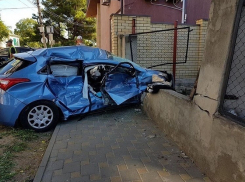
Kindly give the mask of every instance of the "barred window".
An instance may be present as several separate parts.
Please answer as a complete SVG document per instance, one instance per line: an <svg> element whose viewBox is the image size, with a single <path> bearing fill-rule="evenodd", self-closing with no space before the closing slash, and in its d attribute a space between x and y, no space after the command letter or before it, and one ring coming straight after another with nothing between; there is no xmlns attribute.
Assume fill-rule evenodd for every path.
<svg viewBox="0 0 245 182"><path fill-rule="evenodd" d="M244 0L240 0L240 5L237 12L237 16L232 38L233 42L231 47L230 56L228 62L229 62L227 76L226 75L227 80L224 86L224 90L221 100L220 110L221 114L228 116L234 119L241 124L245 126L245 7L243 1Z"/></svg>

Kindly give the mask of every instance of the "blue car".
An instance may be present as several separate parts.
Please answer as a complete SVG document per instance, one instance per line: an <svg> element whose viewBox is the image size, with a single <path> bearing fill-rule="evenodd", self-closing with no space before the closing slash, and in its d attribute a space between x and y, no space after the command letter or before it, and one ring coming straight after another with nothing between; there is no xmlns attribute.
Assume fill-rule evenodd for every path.
<svg viewBox="0 0 245 182"><path fill-rule="evenodd" d="M165 72L150 70L143 68L129 60L117 57L102 49L83 46L72 46L68 47L64 47L41 49L24 53L15 54L13 59L8 61L0 66L0 124L11 126L15 126L19 124L26 128L41 132L49 130L55 126L60 119L67 120L70 116L83 114L110 107L126 104L136 103L140 102L140 96L144 91L156 92L160 89L174 89L174 85L172 75Z"/></svg>

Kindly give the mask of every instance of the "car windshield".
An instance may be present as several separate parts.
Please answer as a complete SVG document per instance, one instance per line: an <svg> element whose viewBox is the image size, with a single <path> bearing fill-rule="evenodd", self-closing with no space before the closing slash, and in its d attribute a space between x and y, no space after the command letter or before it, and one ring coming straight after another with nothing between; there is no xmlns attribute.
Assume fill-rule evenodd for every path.
<svg viewBox="0 0 245 182"><path fill-rule="evenodd" d="M13 61L8 62L5 64L0 66L0 75L6 75L11 74L28 66L31 64L32 64L32 62L24 60L16 59L11 60Z"/></svg>

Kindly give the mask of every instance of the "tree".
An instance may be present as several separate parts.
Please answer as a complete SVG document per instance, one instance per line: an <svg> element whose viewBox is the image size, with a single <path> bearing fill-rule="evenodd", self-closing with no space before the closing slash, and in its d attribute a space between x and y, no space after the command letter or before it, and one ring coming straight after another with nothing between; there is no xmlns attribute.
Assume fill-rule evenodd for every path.
<svg viewBox="0 0 245 182"><path fill-rule="evenodd" d="M8 37L9 35L10 30L8 29L6 25L5 25L1 19L0 20L0 41L3 41L3 39Z"/></svg>
<svg viewBox="0 0 245 182"><path fill-rule="evenodd" d="M41 45L40 41L41 37L39 33L38 26L37 22L34 20L30 18L24 18L26 19L21 19L20 21L16 23L16 28L14 31L15 34L20 36L20 45L22 46L27 45L31 47L31 46L40 47Z"/></svg>
<svg viewBox="0 0 245 182"><path fill-rule="evenodd" d="M62 41L64 45L65 44L74 44L74 40L76 36L81 35L82 35L84 39L91 40L95 41L95 19L93 18L87 18L86 15L86 0L59 0L61 1L53 0L43 0L43 2L42 3L44 7L43 14L45 22L44 24L50 26L50 25L54 26L54 39L57 41ZM65 33L69 34L68 35L68 41L65 37Z"/></svg>

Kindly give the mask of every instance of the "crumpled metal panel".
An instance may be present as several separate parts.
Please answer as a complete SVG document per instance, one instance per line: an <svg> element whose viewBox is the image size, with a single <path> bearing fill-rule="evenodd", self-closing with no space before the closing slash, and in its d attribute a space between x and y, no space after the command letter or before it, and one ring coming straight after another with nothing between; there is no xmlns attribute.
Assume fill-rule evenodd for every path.
<svg viewBox="0 0 245 182"><path fill-rule="evenodd" d="M106 51L98 48L94 48L85 46L69 46L65 47L58 47L50 49L46 49L42 51L38 50L37 50L39 54L37 55L45 57L61 58L71 60L94 60L98 59L99 60L108 59L108 57ZM37 54L35 52L37 51L35 51L31 54L33 55Z"/></svg>
<svg viewBox="0 0 245 182"><path fill-rule="evenodd" d="M48 79L48 83L49 87L59 103L60 101L65 106L71 111L75 111L83 108L89 106L89 100L83 98L82 90L83 86L83 81L81 76L61 77L55 77L51 75L50 75Z"/></svg>
<svg viewBox="0 0 245 182"><path fill-rule="evenodd" d="M108 103L112 104L105 99L111 99L118 105L126 103L136 102L129 100L139 95L146 90L148 84L152 83L152 75L160 75L159 71L148 70L128 60L113 56L108 59L107 52L98 48L94 48L83 46L71 46L69 47L60 47L48 49L41 49L23 54L16 54L16 57L30 61L34 63L14 73L9 78L27 78L32 81L15 85L8 90L7 93L2 93L1 99L10 99L12 103L1 105L0 103L0 111L5 110L11 105L16 108L16 116L18 116L23 108L27 105L38 100L48 100L54 102L59 107L63 114L65 119L72 115L85 113L106 107ZM57 61L61 62L63 61L67 63L76 61L81 66L87 66L84 73L89 74L89 69L93 69L93 66L100 65L107 65L107 64L115 66L123 62L129 62L130 64L124 64L127 68L133 66L136 71L135 76L122 72L116 72L108 74L104 85L99 92L95 93L90 90L87 75L71 76L77 71L69 67L69 74L59 75L62 70L56 70L56 76L45 73L38 73L44 66L52 64ZM10 115L6 114L5 118L10 119ZM57 66L53 69L59 69ZM85 90L84 87L88 87ZM110 97L107 98L108 94Z"/></svg>
<svg viewBox="0 0 245 182"><path fill-rule="evenodd" d="M137 95L140 94L136 81L136 77L131 77L130 75L123 73L116 73L108 76L108 77L105 84L105 90L115 102L118 106L119 105L131 98L132 98Z"/></svg>

